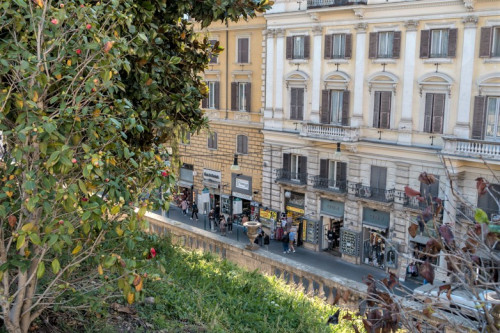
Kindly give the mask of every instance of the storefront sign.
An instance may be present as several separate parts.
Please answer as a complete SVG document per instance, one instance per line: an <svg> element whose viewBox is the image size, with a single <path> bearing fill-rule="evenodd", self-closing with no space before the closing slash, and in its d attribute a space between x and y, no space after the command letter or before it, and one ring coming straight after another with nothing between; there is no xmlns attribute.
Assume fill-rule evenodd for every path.
<svg viewBox="0 0 500 333"><path fill-rule="evenodd" d="M180 180L184 182L189 183L192 185L193 181L193 170L185 168L180 168Z"/></svg>
<svg viewBox="0 0 500 333"><path fill-rule="evenodd" d="M291 191L293 192L288 192L290 193L290 197L286 199L286 205L293 205L299 207L304 207L305 205L305 194Z"/></svg>
<svg viewBox="0 0 500 333"><path fill-rule="evenodd" d="M203 179L210 182L215 182L220 183L221 181L221 173L222 172L208 169L203 169Z"/></svg>
<svg viewBox="0 0 500 333"><path fill-rule="evenodd" d="M277 213L278 212L267 209L269 210L262 210L260 211L260 215L261 219L272 220L276 221L277 219Z"/></svg>
<svg viewBox="0 0 500 333"><path fill-rule="evenodd" d="M299 208L292 206L286 206L286 210L289 211L294 212L300 214L304 214L304 209Z"/></svg>
<svg viewBox="0 0 500 333"><path fill-rule="evenodd" d="M233 190L232 195L235 197L247 200L252 200L252 196L250 195L239 193L234 191Z"/></svg>
<svg viewBox="0 0 500 333"><path fill-rule="evenodd" d="M341 228L340 231L340 251L345 254L358 257L360 253L360 233L352 230Z"/></svg>
<svg viewBox="0 0 500 333"><path fill-rule="evenodd" d="M371 227L373 227L384 230L388 229L390 221L390 213L388 212L380 211L364 207L363 210L363 224L368 226L367 227L373 226Z"/></svg>
<svg viewBox="0 0 500 333"><path fill-rule="evenodd" d="M259 207L260 205L260 203L255 201L251 201L250 205L255 207Z"/></svg>
<svg viewBox="0 0 500 333"><path fill-rule="evenodd" d="M248 191L250 187L249 181L244 179L238 178L236 178L235 183L235 188L244 190Z"/></svg>
<svg viewBox="0 0 500 333"><path fill-rule="evenodd" d="M342 202L335 201L324 198L322 198L321 201L321 206L320 213L328 215L338 217L343 217L344 215L344 203Z"/></svg>

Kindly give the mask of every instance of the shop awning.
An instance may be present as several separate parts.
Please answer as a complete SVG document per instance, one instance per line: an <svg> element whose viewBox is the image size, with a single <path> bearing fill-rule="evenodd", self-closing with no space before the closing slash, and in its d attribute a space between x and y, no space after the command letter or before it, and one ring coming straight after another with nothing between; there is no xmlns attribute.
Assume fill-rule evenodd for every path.
<svg viewBox="0 0 500 333"><path fill-rule="evenodd" d="M363 221L363 226L377 231L385 233L387 231L387 227L382 226L375 224L377 223L367 222Z"/></svg>
<svg viewBox="0 0 500 333"><path fill-rule="evenodd" d="M181 187L191 188L189 187L193 186L193 183L192 183L185 181L184 181L181 180L177 182L177 185Z"/></svg>
<svg viewBox="0 0 500 333"><path fill-rule="evenodd" d="M220 184L219 182L216 182L208 180L204 180L203 183L204 186L214 188L219 188Z"/></svg>

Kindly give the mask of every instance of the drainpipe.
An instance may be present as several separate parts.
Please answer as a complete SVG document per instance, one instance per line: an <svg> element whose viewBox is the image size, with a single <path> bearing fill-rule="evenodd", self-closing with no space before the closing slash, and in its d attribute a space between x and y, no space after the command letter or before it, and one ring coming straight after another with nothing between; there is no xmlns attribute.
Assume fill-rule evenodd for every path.
<svg viewBox="0 0 500 333"><path fill-rule="evenodd" d="M229 68L229 57L228 53L229 49L229 41L228 37L229 37L228 21L226 17L226 61L225 86L226 95L225 96L226 110L225 115L225 119L228 119L228 109L229 111L228 104L228 96L229 78L228 72Z"/></svg>

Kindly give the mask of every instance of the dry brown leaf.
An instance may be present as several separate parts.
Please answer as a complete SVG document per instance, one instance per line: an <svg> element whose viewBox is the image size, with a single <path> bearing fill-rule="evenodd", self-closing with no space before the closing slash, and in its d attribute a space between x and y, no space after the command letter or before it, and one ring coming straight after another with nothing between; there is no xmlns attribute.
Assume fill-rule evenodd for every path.
<svg viewBox="0 0 500 333"><path fill-rule="evenodd" d="M349 299L350 295L350 291L346 289L342 294L342 300L347 303Z"/></svg>
<svg viewBox="0 0 500 333"><path fill-rule="evenodd" d="M408 186L405 186L404 189L405 194L409 197L421 196L420 195L422 194L418 191L413 189Z"/></svg>
<svg viewBox="0 0 500 333"><path fill-rule="evenodd" d="M412 224L408 227L408 231L412 238L415 238L417 234L419 228L418 224Z"/></svg>

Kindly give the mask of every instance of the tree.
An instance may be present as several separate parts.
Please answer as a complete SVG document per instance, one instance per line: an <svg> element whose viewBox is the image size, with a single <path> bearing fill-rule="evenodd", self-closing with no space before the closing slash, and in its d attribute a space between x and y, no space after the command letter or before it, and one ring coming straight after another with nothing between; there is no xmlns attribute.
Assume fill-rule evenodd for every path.
<svg viewBox="0 0 500 333"><path fill-rule="evenodd" d="M211 21L247 19L268 8L267 3L248 0L169 1L165 0L136 1L132 0L89 1L13 0L0 3L0 129L5 147L0 164L0 265L2 318L9 332L26 332L41 312L55 304L64 305L80 290L90 290L88 277L109 271L120 276L118 284L129 303L140 296L142 285L133 260L123 260L120 255L121 248L109 248L107 240L120 240L123 248L134 249L135 232L145 223L143 217L145 210L168 204L150 194L154 188L171 186L175 179L161 157L161 144L180 128L196 131L207 124L199 105L208 90L199 74L206 67L211 56L222 50L217 46L212 48L207 39L199 40L188 17L206 27Z"/></svg>

